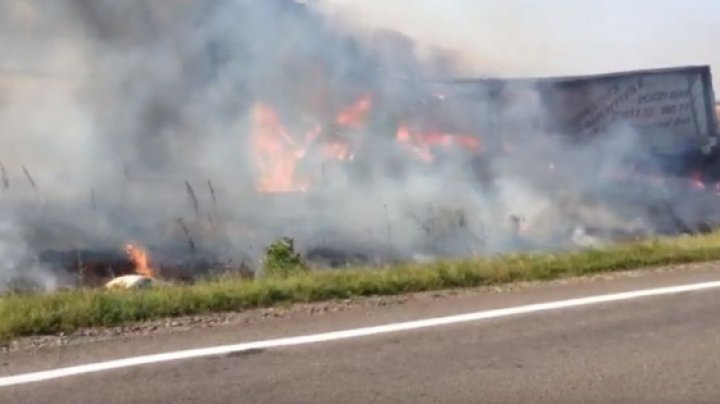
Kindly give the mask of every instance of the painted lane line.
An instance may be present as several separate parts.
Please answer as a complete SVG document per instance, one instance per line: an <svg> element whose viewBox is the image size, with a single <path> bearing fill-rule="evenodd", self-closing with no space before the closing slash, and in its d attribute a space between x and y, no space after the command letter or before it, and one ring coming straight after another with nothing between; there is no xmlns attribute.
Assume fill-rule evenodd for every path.
<svg viewBox="0 0 720 404"><path fill-rule="evenodd" d="M233 353L252 350L302 345L399 332L517 315L629 300L720 288L720 281L706 282L601 295L498 309L397 323L309 335L243 343L147 355L43 371L22 374L0 378L0 387L4 387L105 371L182 360Z"/></svg>

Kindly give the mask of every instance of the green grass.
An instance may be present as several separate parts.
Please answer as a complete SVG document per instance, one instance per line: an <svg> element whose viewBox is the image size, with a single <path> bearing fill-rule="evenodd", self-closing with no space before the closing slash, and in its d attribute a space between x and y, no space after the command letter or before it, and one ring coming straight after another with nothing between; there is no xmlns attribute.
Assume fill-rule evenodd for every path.
<svg viewBox="0 0 720 404"><path fill-rule="evenodd" d="M405 264L379 269L360 268L292 275L286 278L265 278L250 280L229 278L184 286L165 286L147 290L131 291L79 290L45 295L10 295L0 299L0 339L5 340L23 336L69 332L85 327L118 325L165 317L241 310L297 302L306 302L376 295L388 295L444 289L472 287L530 280L548 280L557 278L662 265L716 260L720 259L720 232L708 235L648 241L574 253L509 255L490 258L476 258L461 260L448 260L425 264Z"/></svg>

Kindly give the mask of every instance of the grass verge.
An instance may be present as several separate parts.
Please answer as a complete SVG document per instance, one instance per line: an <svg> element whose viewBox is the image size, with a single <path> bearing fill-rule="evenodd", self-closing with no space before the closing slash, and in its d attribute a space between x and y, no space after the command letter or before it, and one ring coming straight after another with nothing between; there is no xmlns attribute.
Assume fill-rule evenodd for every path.
<svg viewBox="0 0 720 404"><path fill-rule="evenodd" d="M660 239L580 252L553 254L526 254L459 260L447 260L424 264L407 264L378 269L359 268L339 271L315 272L282 278L263 278L254 280L228 279L200 283L188 286L170 286L138 291L77 290L46 295L10 295L0 299L0 341L23 336L71 332L80 328L99 326L113 326L158 318L228 311L235 311L295 302L306 302L374 295L390 295L443 289L473 287L518 281L541 280L654 266L716 260L720 259L720 232L700 236Z"/></svg>

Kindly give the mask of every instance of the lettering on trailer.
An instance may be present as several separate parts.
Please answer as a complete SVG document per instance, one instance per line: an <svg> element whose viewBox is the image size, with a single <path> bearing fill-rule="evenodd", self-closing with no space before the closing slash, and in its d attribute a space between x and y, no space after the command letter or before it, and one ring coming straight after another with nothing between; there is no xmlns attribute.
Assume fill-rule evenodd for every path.
<svg viewBox="0 0 720 404"><path fill-rule="evenodd" d="M580 134L597 133L605 129L612 123L626 121L637 122L636 126L644 128L668 128L689 125L693 124L693 105L692 94L689 89L675 90L652 90L644 93L642 80L630 84L630 85L622 91L614 92L613 97L609 97L599 108L589 108L583 112L575 126Z"/></svg>
<svg viewBox="0 0 720 404"><path fill-rule="evenodd" d="M710 113L711 97L709 68L680 68L660 71L649 71L556 80L559 85L549 87L546 95L555 108L550 111L562 128L568 135L580 138L589 138L604 132L609 132L622 125L633 129L650 149L665 154L673 154L694 150L701 150L707 154L717 142L713 118Z"/></svg>
<svg viewBox="0 0 720 404"><path fill-rule="evenodd" d="M616 119L619 108L627 103L630 98L636 94L642 87L642 81L633 84L621 92L618 85L612 86L608 95L604 97L599 103L594 105L583 112L582 117L589 116L587 119L584 119L579 122L580 132L583 133L589 130L595 129L600 125L607 122L609 117Z"/></svg>
<svg viewBox="0 0 720 404"><path fill-rule="evenodd" d="M632 107L615 112L614 120L628 120L642 118L653 120L653 122L642 126L647 127L661 127L663 128L674 127L692 124L692 119L693 107L691 98L691 94L689 90L678 90L674 91L658 91L641 95L638 100L638 107Z"/></svg>
<svg viewBox="0 0 720 404"><path fill-rule="evenodd" d="M501 80L478 80L473 94L480 94L485 103L484 109L478 112L479 119L485 119L481 125L486 133L498 133L500 137L508 133L523 133L518 128L520 119L514 114L505 114L503 108L509 100L517 100L512 96L520 89L530 88L532 93L539 96L543 106L537 125L527 125L533 130L540 126L550 133L559 133L573 139L588 139L622 129L631 129L649 150L668 156L701 153L708 154L717 149L719 128L713 110L714 98L712 88L712 79L709 66L690 66L684 67L626 72L578 77L565 77L512 81L506 83Z"/></svg>

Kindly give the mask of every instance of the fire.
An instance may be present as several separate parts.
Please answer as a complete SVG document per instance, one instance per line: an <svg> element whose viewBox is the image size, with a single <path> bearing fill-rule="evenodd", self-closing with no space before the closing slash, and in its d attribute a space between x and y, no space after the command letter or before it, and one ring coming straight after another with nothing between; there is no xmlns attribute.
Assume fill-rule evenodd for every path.
<svg viewBox="0 0 720 404"><path fill-rule="evenodd" d="M400 143L405 145L420 159L424 161L429 163L434 161L435 159L434 155L430 151L428 145L419 144L416 142L409 129L404 126L399 126L396 136L396 140Z"/></svg>
<svg viewBox="0 0 720 404"><path fill-rule="evenodd" d="M147 253L144 249L135 246L131 244L126 244L125 251L129 258L135 266L135 272L140 275L150 278L155 278L156 276L155 272L149 264L149 257Z"/></svg>
<svg viewBox="0 0 720 404"><path fill-rule="evenodd" d="M260 171L260 177L257 189L262 192L294 192L308 190L309 180L296 176L296 168L299 161L305 154L305 145L300 145L285 128L276 110L266 104L258 103L253 107L252 114L253 127L252 132L254 154Z"/></svg>
<svg viewBox="0 0 720 404"><path fill-rule="evenodd" d="M482 151L481 143L477 138L471 135L431 132L425 133L413 132L405 125L399 127L396 133L396 141L407 146L417 157L426 162L431 162L435 161L435 157L432 152L432 149L439 146L446 147L454 145L458 145L469 151L478 152Z"/></svg>
<svg viewBox="0 0 720 404"><path fill-rule="evenodd" d="M308 154L308 150L318 150L322 159L346 161L355 159L351 141L336 132L343 129L359 129L365 125L374 102L370 96L364 95L342 111L327 125L316 123L302 135L294 136L285 126L278 112L271 106L261 103L255 104L252 110L252 144L256 166L260 170L257 188L260 192L304 192L310 188L311 182L309 178L297 174L297 166ZM396 141L408 149L419 159L429 164L436 160L435 149L457 146L474 153L482 152L482 144L475 135L413 130L402 124L396 131Z"/></svg>
<svg viewBox="0 0 720 404"><path fill-rule="evenodd" d="M311 184L310 179L297 173L298 164L306 157L310 145L319 143L318 148L323 159L352 160L354 156L350 142L339 136L326 134L332 132L319 123L314 124L303 136L295 136L287 130L277 110L270 106L262 103L256 103L251 110L252 126L252 147L256 166L259 171L257 189L261 192L303 192L308 190ZM338 114L330 124L340 128L358 129L364 126L372 107L372 98L366 95L361 97L354 103Z"/></svg>
<svg viewBox="0 0 720 404"><path fill-rule="evenodd" d="M353 104L336 116L335 123L342 127L357 129L362 127L365 123L372 106L372 99L366 95L360 98Z"/></svg>
<svg viewBox="0 0 720 404"><path fill-rule="evenodd" d="M322 126L318 124L316 124L311 129L306 132L305 140L306 144L309 144L313 142L319 137L323 130Z"/></svg>

